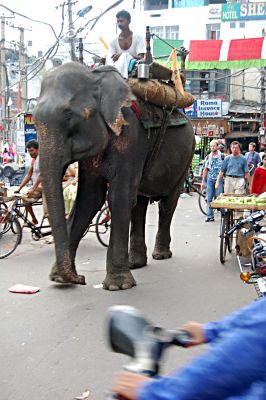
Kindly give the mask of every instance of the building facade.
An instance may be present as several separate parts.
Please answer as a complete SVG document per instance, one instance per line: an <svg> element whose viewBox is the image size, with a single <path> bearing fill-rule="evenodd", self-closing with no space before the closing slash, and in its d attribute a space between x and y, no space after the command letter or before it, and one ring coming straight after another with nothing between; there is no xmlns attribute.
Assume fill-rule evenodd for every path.
<svg viewBox="0 0 266 400"><path fill-rule="evenodd" d="M174 45L174 41L184 46L193 53L192 41L201 55L201 61L208 58L210 51L219 47L219 56L215 64L215 58L209 62L194 62L190 62L190 58L193 54L188 55L186 82L186 89L196 97L197 101L195 105L188 110L196 133L201 136L209 139L213 136L226 141L228 146L232 140L239 139L246 150L250 141L254 141L261 146L265 145L264 124L265 102L265 89L264 78L266 62L266 52L264 57L264 37L266 33L266 2L246 2L218 0L166 0L162 1L150 0L144 0L143 9L145 25L149 25L153 34L155 48L159 36ZM230 58L229 44L238 39L242 46L241 39L245 39L245 51L249 56ZM199 112L203 100L205 104L219 102L216 115L210 115ZM259 58L256 52L255 44L262 47ZM234 54L238 53L237 44L235 41ZM208 147L204 138L204 148ZM160 56L166 51L165 46Z"/></svg>

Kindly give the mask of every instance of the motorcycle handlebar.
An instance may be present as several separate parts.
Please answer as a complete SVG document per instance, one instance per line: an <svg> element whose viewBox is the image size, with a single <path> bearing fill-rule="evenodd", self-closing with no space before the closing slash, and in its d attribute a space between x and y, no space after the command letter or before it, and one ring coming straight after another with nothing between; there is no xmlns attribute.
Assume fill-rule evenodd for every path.
<svg viewBox="0 0 266 400"><path fill-rule="evenodd" d="M232 228L227 231L227 235L230 235L238 229L242 228L246 223L253 224L258 221L259 221L265 216L266 212L265 211L261 211L237 222Z"/></svg>
<svg viewBox="0 0 266 400"><path fill-rule="evenodd" d="M173 337L173 344L178 346L185 347L191 346L193 343L192 337L190 333L184 330L182 330L174 332Z"/></svg>

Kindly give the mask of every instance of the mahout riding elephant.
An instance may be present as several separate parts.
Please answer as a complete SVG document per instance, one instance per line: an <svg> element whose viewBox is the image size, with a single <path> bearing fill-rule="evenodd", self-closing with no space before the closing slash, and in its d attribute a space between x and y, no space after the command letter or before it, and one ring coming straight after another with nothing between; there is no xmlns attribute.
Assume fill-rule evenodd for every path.
<svg viewBox="0 0 266 400"><path fill-rule="evenodd" d="M165 259L171 257L170 242L170 226L181 188L191 161L194 149L194 135L192 126L189 121L180 126L171 126L166 129L163 141L156 150L152 144L153 129L146 131L132 107L134 97L127 83L114 67L103 67L91 72L79 63L71 62L50 70L43 79L39 101L34 112L34 118L38 131L40 143L40 170L54 238L56 258L49 277L53 281L60 283L85 284L85 277L77 274L75 264L76 251L83 234L97 212L103 205L107 195L112 218L111 231L106 263L107 273L103 283L105 289L114 290L131 288L136 284L129 268L146 266L147 260L145 238L145 222L147 206L151 197L159 200L159 221L153 257L157 259ZM65 219L61 180L68 165L75 161L79 162L79 181L76 201L69 219ZM130 221L130 249L128 250Z"/></svg>

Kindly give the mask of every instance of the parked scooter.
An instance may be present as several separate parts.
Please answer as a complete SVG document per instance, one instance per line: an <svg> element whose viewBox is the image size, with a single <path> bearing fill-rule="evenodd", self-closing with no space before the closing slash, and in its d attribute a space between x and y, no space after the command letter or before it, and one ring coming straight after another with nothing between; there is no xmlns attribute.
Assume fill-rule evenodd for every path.
<svg viewBox="0 0 266 400"><path fill-rule="evenodd" d="M133 359L123 367L124 370L152 377L158 374L160 370L160 361L166 348L174 345L178 346L187 347L191 344L191 337L189 333L183 330L178 331L172 330L167 330L153 325L135 308L128 306L114 306L109 309L107 316L107 338L112 351L127 355ZM110 400L118 399L122 400L121 396L117 398L117 394L108 392L106 399Z"/></svg>
<svg viewBox="0 0 266 400"><path fill-rule="evenodd" d="M248 262L238 255L237 258L240 271L240 277L243 282L249 284L254 284L258 297L266 296L266 240L261 235L263 229L263 225L262 221L265 221L266 215L266 211L256 211L246 218L238 221L227 233L227 235L233 234L236 230L241 229L244 236L248 236L252 232L252 236L247 240L251 244L251 257ZM248 225L248 228L242 228L247 225Z"/></svg>

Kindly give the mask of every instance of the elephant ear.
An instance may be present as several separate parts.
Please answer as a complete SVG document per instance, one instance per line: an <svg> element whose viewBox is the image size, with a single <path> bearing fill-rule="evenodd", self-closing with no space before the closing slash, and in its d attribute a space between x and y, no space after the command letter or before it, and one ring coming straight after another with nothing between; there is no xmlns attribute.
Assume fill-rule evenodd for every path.
<svg viewBox="0 0 266 400"><path fill-rule="evenodd" d="M101 78L99 81L101 87L100 108L101 113L106 123L115 134L115 135L120 136L123 126L128 125L128 122L124 118L122 111L122 107L131 107L132 100L136 99L135 98L131 91L129 86L125 80L120 74L114 67L107 66L101 68Z"/></svg>

